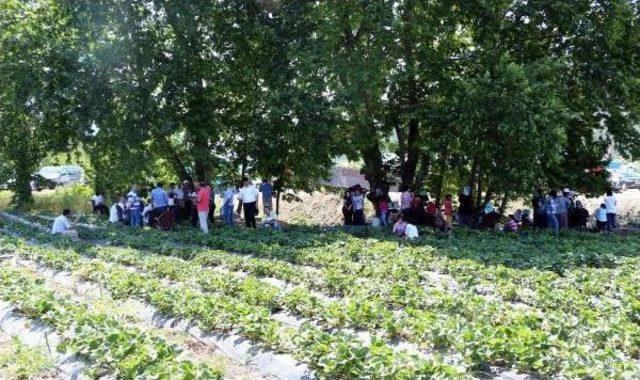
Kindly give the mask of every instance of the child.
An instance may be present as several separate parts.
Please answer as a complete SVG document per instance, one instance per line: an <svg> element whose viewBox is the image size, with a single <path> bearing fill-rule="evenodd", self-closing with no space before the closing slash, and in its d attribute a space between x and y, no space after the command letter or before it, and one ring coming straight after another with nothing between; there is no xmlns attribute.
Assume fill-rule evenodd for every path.
<svg viewBox="0 0 640 380"><path fill-rule="evenodd" d="M280 225L277 219L277 215L275 211L272 211L270 205L265 205L267 206L264 206L265 215L261 222L261 226L264 227L270 227L276 230L280 230Z"/></svg>
<svg viewBox="0 0 640 380"><path fill-rule="evenodd" d="M394 234L400 237L404 237L405 235L407 224L403 213L399 213L396 223L394 224L393 231Z"/></svg>
<svg viewBox="0 0 640 380"><path fill-rule="evenodd" d="M504 228L504 232L517 232L518 230L518 224L514 215L509 215L509 220L505 226Z"/></svg>
<svg viewBox="0 0 640 380"><path fill-rule="evenodd" d="M151 215L153 210L153 208L151 204L151 198L149 198L148 200L147 198L147 203L142 212L142 216L144 225L149 226L150 226L151 219Z"/></svg>
<svg viewBox="0 0 640 380"><path fill-rule="evenodd" d="M444 204L444 211L445 227L448 232L452 229L453 215L452 195L448 193L445 197Z"/></svg>
<svg viewBox="0 0 640 380"><path fill-rule="evenodd" d="M389 223L388 219L389 217L389 208L388 197L384 195L381 195L378 202L378 206L380 213L380 222L382 226L387 226Z"/></svg>
<svg viewBox="0 0 640 380"><path fill-rule="evenodd" d="M600 232L604 231L607 227L607 205L603 202L600 207L595 211L596 227L597 231Z"/></svg>

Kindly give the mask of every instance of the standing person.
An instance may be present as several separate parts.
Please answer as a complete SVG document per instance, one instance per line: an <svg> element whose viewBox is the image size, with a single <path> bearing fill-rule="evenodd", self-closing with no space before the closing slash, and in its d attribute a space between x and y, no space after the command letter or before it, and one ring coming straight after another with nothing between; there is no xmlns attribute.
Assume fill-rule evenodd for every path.
<svg viewBox="0 0 640 380"><path fill-rule="evenodd" d="M196 206L200 229L205 233L209 233L208 218L210 203L210 196L211 190L207 185L205 181L200 181L199 186L199 190L196 196Z"/></svg>
<svg viewBox="0 0 640 380"><path fill-rule="evenodd" d="M473 209L471 193L471 186L465 186L462 191L459 195L458 200L459 204L458 213L458 220L460 224L468 227L472 226L473 213Z"/></svg>
<svg viewBox="0 0 640 380"><path fill-rule="evenodd" d="M352 195L352 188L350 188L346 191L343 202L342 211L344 219L344 225L346 226L353 225L353 205L351 197Z"/></svg>
<svg viewBox="0 0 640 380"><path fill-rule="evenodd" d="M598 232L602 232L606 229L608 224L607 211L607 207L605 203L602 203L598 209L594 212L594 216L596 220L596 229Z"/></svg>
<svg viewBox="0 0 640 380"><path fill-rule="evenodd" d="M241 200L244 213L245 223L246 227L257 228L255 216L256 216L256 204L259 191L247 177L243 177L243 186L240 190L239 195L239 199Z"/></svg>
<svg viewBox="0 0 640 380"><path fill-rule="evenodd" d="M452 195L448 193L445 197L444 204L443 203L444 211L445 228L448 232L452 230L453 216L453 210Z"/></svg>
<svg viewBox="0 0 640 380"><path fill-rule="evenodd" d="M534 213L534 219L533 223L535 227L541 229L545 229L547 225L545 207L545 199L543 191L539 187L534 190L532 201L532 206Z"/></svg>
<svg viewBox="0 0 640 380"><path fill-rule="evenodd" d="M74 240L78 238L78 233L76 229L76 225L70 223L68 219L71 215L71 211L68 209L64 209L61 215L56 218L53 223L51 231L52 234L58 234L72 237Z"/></svg>
<svg viewBox="0 0 640 380"><path fill-rule="evenodd" d="M226 189L223 194L223 218L225 223L229 226L233 226L233 211L234 201L235 189L229 185Z"/></svg>
<svg viewBox="0 0 640 380"><path fill-rule="evenodd" d="M364 206L365 198L362 192L363 190L361 186L358 184L354 187L354 191L351 197L351 199L353 206L353 225L365 225Z"/></svg>
<svg viewBox="0 0 640 380"><path fill-rule="evenodd" d="M616 225L617 207L617 201L611 190L606 191L606 196L604 202L606 206L607 220L607 229L610 231L618 226Z"/></svg>
<svg viewBox="0 0 640 380"><path fill-rule="evenodd" d="M138 194L138 186L134 184L131 189L127 196L127 203L129 212L130 220L130 225L136 227L142 227L142 202Z"/></svg>
<svg viewBox="0 0 640 380"><path fill-rule="evenodd" d="M215 223L215 212L216 208L215 199L215 193L212 189L212 187L210 187L210 198L209 209L208 218L210 226L213 228L213 227Z"/></svg>
<svg viewBox="0 0 640 380"><path fill-rule="evenodd" d="M404 190L401 195L400 202L400 211L402 212L406 212L406 211L411 209L414 201L414 195L407 186L406 188L405 186Z"/></svg>
<svg viewBox="0 0 640 380"><path fill-rule="evenodd" d="M270 210L272 207L273 187L271 183L265 177L259 187L259 190L262 195L263 210L265 210L265 215L266 213L266 209L268 206Z"/></svg>
<svg viewBox="0 0 640 380"><path fill-rule="evenodd" d="M570 192L569 188L562 191L558 191L556 199L557 203L558 202L557 206L558 220L560 229L568 229L569 225L569 213L571 205Z"/></svg>
<svg viewBox="0 0 640 380"><path fill-rule="evenodd" d="M554 191L550 191L548 195L545 200L545 205L544 207L546 215L547 221L547 227L550 228L557 236L559 229L559 223L557 217L557 209L556 194Z"/></svg>
<svg viewBox="0 0 640 380"><path fill-rule="evenodd" d="M180 193L177 192L176 194L181 194L183 198L178 198L178 203L179 209L178 214L178 220L180 221L189 219L191 207L192 207L192 200L191 195L193 190L192 190L190 182L187 180L183 180L180 190Z"/></svg>
<svg viewBox="0 0 640 380"><path fill-rule="evenodd" d="M168 210L169 202L168 198L162 183L158 182L155 187L151 192L151 200L153 209L150 216L150 224L153 225L153 221L157 218L164 212Z"/></svg>

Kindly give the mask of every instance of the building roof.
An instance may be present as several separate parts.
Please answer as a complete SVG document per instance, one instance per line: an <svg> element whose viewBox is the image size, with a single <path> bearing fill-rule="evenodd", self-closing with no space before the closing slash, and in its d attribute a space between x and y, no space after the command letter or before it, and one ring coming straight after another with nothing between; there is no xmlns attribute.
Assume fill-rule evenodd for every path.
<svg viewBox="0 0 640 380"><path fill-rule="evenodd" d="M331 177L327 180L321 180L320 183L321 185L330 187L339 188L349 188L359 184L361 186L366 189L370 189L370 184L365 178L358 170L350 168L336 166L332 169L331 173Z"/></svg>

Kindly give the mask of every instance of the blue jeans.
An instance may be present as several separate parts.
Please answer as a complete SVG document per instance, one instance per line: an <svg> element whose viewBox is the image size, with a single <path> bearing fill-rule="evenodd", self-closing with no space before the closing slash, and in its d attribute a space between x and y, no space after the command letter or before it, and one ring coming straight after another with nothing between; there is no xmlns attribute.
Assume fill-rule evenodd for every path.
<svg viewBox="0 0 640 380"><path fill-rule="evenodd" d="M140 208L133 208L131 209L130 210L130 222L132 226L142 227L142 214Z"/></svg>
<svg viewBox="0 0 640 380"><path fill-rule="evenodd" d="M234 224L233 219L233 206L234 205L231 204L227 205L223 205L223 219L225 223L229 226L231 226Z"/></svg>
<svg viewBox="0 0 640 380"><path fill-rule="evenodd" d="M382 226L388 226L389 224L389 220L388 222L390 211L391 210L387 210L385 211L380 213L380 221Z"/></svg>
<svg viewBox="0 0 640 380"><path fill-rule="evenodd" d="M559 228L559 223L558 219L555 214L547 214L546 219L547 217L547 226L555 233L553 234L558 234Z"/></svg>

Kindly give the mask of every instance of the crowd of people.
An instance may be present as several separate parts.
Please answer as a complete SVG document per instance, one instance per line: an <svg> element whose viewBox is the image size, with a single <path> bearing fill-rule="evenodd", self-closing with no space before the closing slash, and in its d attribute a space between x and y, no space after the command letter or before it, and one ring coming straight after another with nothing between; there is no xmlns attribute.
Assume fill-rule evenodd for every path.
<svg viewBox="0 0 640 380"><path fill-rule="evenodd" d="M451 231L455 220L459 226L489 230L499 229L505 232L516 232L520 230L533 228L550 230L555 234L564 229L587 229L590 214L583 204L570 189L550 191L545 195L541 189L535 189L530 209L519 209L502 219L502 210L497 210L492 201L484 204L480 213L475 213L471 188L466 185L458 195L457 209L454 210L453 196L448 193L440 203L430 199L428 195L419 196L407 188L402 189L398 201L392 202L388 194L378 190L368 194L359 184L346 191L343 201L342 211L345 225L365 225L364 208L364 199L368 198L374 205L375 214L371 219L370 225L384 227L393 225L392 232L398 236L411 239L417 237L417 226L430 226L443 233ZM617 201L612 192L608 191L601 205L593 213L597 231L610 231L616 227Z"/></svg>
<svg viewBox="0 0 640 380"><path fill-rule="evenodd" d="M104 194L99 192L91 198L94 213L108 215L110 223L126 225L136 227L148 226L155 227L167 220L169 225L176 223L189 223L195 227L199 227L203 232L208 233L214 221L216 208L215 195L210 185L204 181L193 182L186 180L179 186L171 182L168 189L161 183L157 183L149 193L147 198L141 197L142 191L134 184L126 195L119 196L117 201L107 208ZM261 226L280 229L280 225L277 215L272 209L273 185L266 178L257 188L252 181L245 177L239 187L228 184L222 192L222 204L220 215L225 224L231 226L235 223L234 204L234 198L238 199L237 215L243 213L246 226L252 228L257 228L256 217L259 213L257 206L258 197L262 194L262 200L264 216L261 221Z"/></svg>
<svg viewBox="0 0 640 380"><path fill-rule="evenodd" d="M590 213L570 189L550 191L546 194L539 188L534 191L530 209L519 209L505 218L501 215L503 210L497 210L491 201L484 204L480 213L475 213L471 188L466 185L458 194L456 206L450 193L440 202L433 201L427 193L420 196L407 188L402 189L397 200L392 201L388 193L378 189L371 192L357 184L346 191L342 207L344 224L348 226L362 226L368 224L374 227L388 227L397 236L411 240L418 236L418 226L429 226L446 235L453 229L454 221L460 226L508 232L517 232L524 229L549 229L555 234L564 229L587 229ZM110 223L138 227L147 226L163 228L167 222L169 228L175 223L189 223L207 233L214 220L216 208L214 190L205 180L193 183L186 179L179 187L172 182L167 189L162 183L157 183L144 199L137 185L133 185L127 194L121 196L108 208L104 194L98 193L91 198L94 213L108 215ZM219 215L226 225L233 226L237 216L243 215L246 227L257 228L258 200L262 195L263 215L260 226L281 230L281 224L272 206L274 191L272 183L265 179L257 186L246 176L239 187L227 184L221 192L222 206ZM608 191L601 204L593 213L595 231L610 231L616 227L617 201L612 192ZM52 233L78 236L74 227L69 221L70 210L65 210L54 222ZM368 199L374 206L375 214L367 221L364 208ZM235 198L239 202L234 210Z"/></svg>

